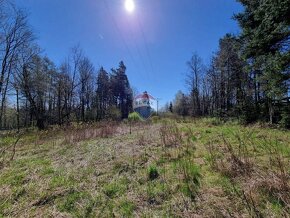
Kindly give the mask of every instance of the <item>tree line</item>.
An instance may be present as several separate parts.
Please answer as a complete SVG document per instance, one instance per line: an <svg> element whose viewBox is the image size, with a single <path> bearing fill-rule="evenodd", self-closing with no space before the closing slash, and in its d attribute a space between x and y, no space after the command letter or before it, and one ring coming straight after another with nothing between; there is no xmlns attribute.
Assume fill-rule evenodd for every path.
<svg viewBox="0 0 290 218"><path fill-rule="evenodd" d="M238 118L245 123L249 123L257 121L263 121L271 123L279 123L286 127L290 128L290 25L290 5L288 0L279 0L275 1L267 0L238 0L244 7L243 12L234 15L234 18L238 23L242 32L239 35L227 34L220 39L218 51L211 57L211 63L206 66L196 52L188 62L189 72L186 79L186 83L189 87L189 93L178 92L173 102L166 105L166 110L176 113L183 116L217 116L222 118L233 117Z"/></svg>
<svg viewBox="0 0 290 218"><path fill-rule="evenodd" d="M0 0L0 61L1 65L0 74L0 129L27 127L32 126L36 126L40 129L45 129L48 125L52 125L56 124L61 125L68 124L73 121L84 122L95 121L105 119L118 119L127 118L132 109L133 94L126 72L126 65L121 61L116 69L113 68L109 73L102 67L97 71L89 58L87 57L79 46L72 48L68 57L60 66L56 66L48 57L41 55L41 50L35 41L35 37L31 28L28 22L27 14L23 11L8 3Z"/></svg>

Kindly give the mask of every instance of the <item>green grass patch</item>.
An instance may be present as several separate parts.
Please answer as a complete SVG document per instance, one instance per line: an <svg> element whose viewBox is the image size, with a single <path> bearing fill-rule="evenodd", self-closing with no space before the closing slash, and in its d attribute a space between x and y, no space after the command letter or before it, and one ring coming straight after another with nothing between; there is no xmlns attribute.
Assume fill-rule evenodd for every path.
<svg viewBox="0 0 290 218"><path fill-rule="evenodd" d="M114 198L123 194L124 194L127 188L127 184L130 182L126 179L120 179L122 180L113 181L105 185L104 184L103 190L104 194L110 198Z"/></svg>
<svg viewBox="0 0 290 218"><path fill-rule="evenodd" d="M132 201L126 200L121 200L119 204L119 207L120 213L122 216L123 217L133 217L133 213L136 207L134 203Z"/></svg>

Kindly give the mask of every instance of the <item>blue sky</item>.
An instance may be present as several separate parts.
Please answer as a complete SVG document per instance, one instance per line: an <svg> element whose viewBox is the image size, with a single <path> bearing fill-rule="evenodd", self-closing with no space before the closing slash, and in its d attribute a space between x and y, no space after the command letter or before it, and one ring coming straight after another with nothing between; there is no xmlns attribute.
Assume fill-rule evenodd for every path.
<svg viewBox="0 0 290 218"><path fill-rule="evenodd" d="M122 59L127 67L127 72L131 85L141 92L146 90L156 98L161 98L161 105L173 99L178 90L187 91L185 84L185 75L188 70L186 63L190 58L193 52L197 52L203 59L205 63L208 63L213 52L217 50L219 39L227 33L237 34L239 30L237 23L231 19L233 14L242 10L241 5L234 0L135 0L136 8L134 12L130 14L124 8L124 0L15 0L16 5L28 10L30 23L36 34L38 42L46 55L58 65L67 57L71 48L78 44L95 65L97 70L101 65L108 71L113 67L117 67Z"/></svg>

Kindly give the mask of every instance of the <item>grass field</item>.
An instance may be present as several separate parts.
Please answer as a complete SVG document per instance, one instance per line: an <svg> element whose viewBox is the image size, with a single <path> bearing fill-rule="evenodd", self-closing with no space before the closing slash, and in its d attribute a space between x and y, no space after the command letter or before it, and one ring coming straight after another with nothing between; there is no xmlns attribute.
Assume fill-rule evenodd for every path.
<svg viewBox="0 0 290 218"><path fill-rule="evenodd" d="M24 133L15 146L16 137L9 133L1 133L0 145L0 217L167 217L289 217L290 211L290 132L256 125L245 127L234 122L224 123L214 119L202 119L198 120L157 120L153 122L133 125L131 135L128 124L107 123L77 126L64 130L56 128L45 132L30 130Z"/></svg>

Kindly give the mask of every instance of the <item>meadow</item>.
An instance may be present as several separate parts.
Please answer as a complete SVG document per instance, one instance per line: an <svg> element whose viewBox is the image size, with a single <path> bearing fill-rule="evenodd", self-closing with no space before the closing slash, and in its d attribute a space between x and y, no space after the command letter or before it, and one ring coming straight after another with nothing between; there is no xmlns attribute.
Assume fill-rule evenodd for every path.
<svg viewBox="0 0 290 218"><path fill-rule="evenodd" d="M133 124L131 133L129 123L106 123L75 125L66 128L52 127L44 132L33 129L23 130L19 136L13 132L2 132L0 140L0 217L289 217L290 211L290 131L259 125L243 126L234 121L225 123L217 119L210 118L198 119L162 119L154 118L149 122Z"/></svg>

